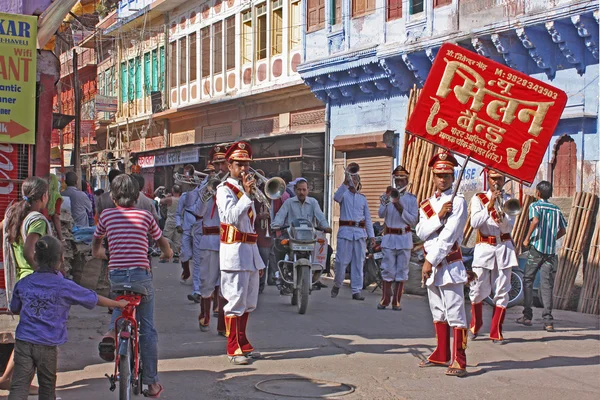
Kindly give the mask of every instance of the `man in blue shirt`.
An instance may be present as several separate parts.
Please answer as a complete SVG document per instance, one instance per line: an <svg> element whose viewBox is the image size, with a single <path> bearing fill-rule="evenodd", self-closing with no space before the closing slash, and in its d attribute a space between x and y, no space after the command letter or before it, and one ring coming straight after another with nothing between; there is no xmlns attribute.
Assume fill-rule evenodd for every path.
<svg viewBox="0 0 600 400"><path fill-rule="evenodd" d="M559 207L553 204L549 203L548 199L552 196L552 184L547 181L541 181L536 187L536 195L537 201L530 205L529 210L530 227L523 244L525 248L529 247L529 255L525 269L524 282L524 303L523 316L516 321L526 326L532 326L533 283L538 270L541 271L540 293L544 309L542 316L544 320L544 329L549 332L554 332L552 309L552 295L557 268L556 241L565 235L567 223Z"/></svg>

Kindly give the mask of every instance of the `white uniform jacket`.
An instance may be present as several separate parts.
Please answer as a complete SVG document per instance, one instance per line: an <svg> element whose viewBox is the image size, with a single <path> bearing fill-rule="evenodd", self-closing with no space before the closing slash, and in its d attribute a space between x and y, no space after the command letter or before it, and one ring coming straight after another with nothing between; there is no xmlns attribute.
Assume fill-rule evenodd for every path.
<svg viewBox="0 0 600 400"><path fill-rule="evenodd" d="M202 222L202 228L220 228L220 221L218 209L216 205L214 196L206 203L202 202L199 196L196 206L196 214L203 217ZM203 234L200 243L200 250L208 250L219 251L220 247L220 234Z"/></svg>
<svg viewBox="0 0 600 400"><path fill-rule="evenodd" d="M240 232L255 234L253 219L256 218L256 212L253 201L249 196L245 194L244 189L236 179L228 177L227 182L238 188L242 194L239 198L232 190L223 183L218 186L217 191L216 198L220 219L222 223L232 225L237 228ZM240 242L228 244L220 242L220 267L222 271L251 271L264 269L265 266L260 256L257 244L243 243ZM249 210L251 210L252 220L249 214Z"/></svg>
<svg viewBox="0 0 600 400"><path fill-rule="evenodd" d="M495 213L490 214L487 208L479 197L485 195L488 200L492 195L491 190L486 193L480 193L472 197L471 202L471 226L485 236L492 236L496 237L496 246L486 243L480 243L476 244L474 251L473 267L479 267L487 269L492 269L497 265L498 269L510 268L519 264L517 258L512 240L502 242L500 239L501 234L510 234L515 222L515 218L507 215L505 215L502 221L498 223ZM504 193L504 201L508 201L511 197Z"/></svg>
<svg viewBox="0 0 600 400"><path fill-rule="evenodd" d="M340 220L359 222L365 220L365 228L361 228L357 226L340 226L337 235L338 238L350 240L360 239L368 237L374 237L373 227L366 197L358 192L352 193L346 185L342 184L338 189L334 195L334 200L340 204Z"/></svg>
<svg viewBox="0 0 600 400"><path fill-rule="evenodd" d="M410 193L406 193L398 199L403 209L402 215L399 213L391 202L386 205L380 205L378 213L379 217L384 219L384 223L387 228L404 229L408 226L412 227L417 224L419 217L418 204L415 196ZM385 234L382 240L382 247L395 250L408 249L412 249L413 245L412 232L401 234Z"/></svg>
<svg viewBox="0 0 600 400"><path fill-rule="evenodd" d="M444 223L440 220L438 213L444 204L450 201L453 190L449 189L438 198L434 195L420 204L420 218L416 230L417 235L424 241L424 249L426 253L426 259L433 265L433 273L427 281L426 285L442 286L448 284L465 283L467 279L466 270L461 260L448 263L445 258L450 254L456 242L459 246L462 241L464 228L468 217L468 213L466 201L462 195L455 196L453 203L453 210Z"/></svg>

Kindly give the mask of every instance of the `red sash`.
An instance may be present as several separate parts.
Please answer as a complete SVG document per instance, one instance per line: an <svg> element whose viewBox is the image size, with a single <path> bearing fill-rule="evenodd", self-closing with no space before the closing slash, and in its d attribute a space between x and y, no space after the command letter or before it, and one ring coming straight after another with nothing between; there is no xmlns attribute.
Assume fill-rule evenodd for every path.
<svg viewBox="0 0 600 400"><path fill-rule="evenodd" d="M237 187L228 182L225 182L225 185L232 190L235 195L236 195L239 201L244 194L244 193L240 191ZM254 225L254 221L253 216L254 218L254 213L252 209L252 207L251 206L248 210L248 215L251 221L251 224Z"/></svg>

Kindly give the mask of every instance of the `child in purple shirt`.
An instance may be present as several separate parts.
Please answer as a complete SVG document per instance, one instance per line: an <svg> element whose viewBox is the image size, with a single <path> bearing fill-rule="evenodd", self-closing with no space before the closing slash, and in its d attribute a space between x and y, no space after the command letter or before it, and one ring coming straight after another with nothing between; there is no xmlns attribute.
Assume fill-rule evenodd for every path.
<svg viewBox="0 0 600 400"><path fill-rule="evenodd" d="M16 330L16 339L14 351L15 367L11 384L9 400L27 400L30 385L36 370L39 384L39 399L55 399L57 360L57 346L67 343L67 329L66 325L71 305L80 305L90 309L96 306L123 308L128 303L123 300L118 302L98 295L93 291L86 289L63 277L58 271L63 261L63 250L61 242L52 236L44 236L36 242L34 259L37 265L37 271L18 281L14 288L10 306L11 313L20 314L20 321Z"/></svg>

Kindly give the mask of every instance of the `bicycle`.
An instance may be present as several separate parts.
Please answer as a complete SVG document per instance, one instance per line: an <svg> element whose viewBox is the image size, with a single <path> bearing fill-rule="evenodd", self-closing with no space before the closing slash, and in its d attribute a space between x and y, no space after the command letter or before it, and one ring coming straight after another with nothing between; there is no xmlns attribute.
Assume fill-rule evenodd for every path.
<svg viewBox="0 0 600 400"><path fill-rule="evenodd" d="M143 297L147 295L147 291L145 287L141 285L133 283L126 283L113 286L111 291L120 294L115 300L125 300L129 303L122 311L122 313L115 322L115 340L116 346L115 371L113 375L104 374L110 381L110 391L116 391L116 382L119 382L119 400L129 400L131 396L132 387L134 395L144 394L142 390L142 381L143 371L139 343L139 326L136 316L136 309L140 304Z"/></svg>

